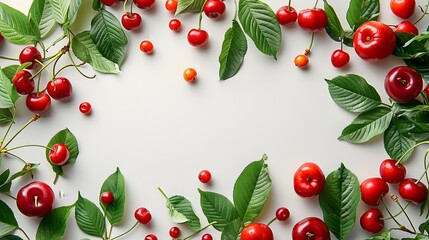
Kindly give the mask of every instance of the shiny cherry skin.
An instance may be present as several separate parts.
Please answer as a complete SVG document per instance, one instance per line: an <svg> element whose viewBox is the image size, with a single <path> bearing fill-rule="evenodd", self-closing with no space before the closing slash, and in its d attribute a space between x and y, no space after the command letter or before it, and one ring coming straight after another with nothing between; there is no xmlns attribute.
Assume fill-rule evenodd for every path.
<svg viewBox="0 0 429 240"><path fill-rule="evenodd" d="M276 210L276 219L280 221L287 221L285 220L289 219L290 215L290 211L285 207L281 207Z"/></svg>
<svg viewBox="0 0 429 240"><path fill-rule="evenodd" d="M331 56L331 62L333 66L337 68L341 68L345 66L350 60L350 57L348 53L340 49L338 49L334 51Z"/></svg>
<svg viewBox="0 0 429 240"><path fill-rule="evenodd" d="M38 49L32 46L27 46L20 52L19 56L19 60L21 64L28 62L29 62L33 63L26 68L28 69L32 69L38 66L37 60L38 61L42 62L42 58L41 54Z"/></svg>
<svg viewBox="0 0 429 240"><path fill-rule="evenodd" d="M136 209L134 215L137 221L143 224L147 224L151 221L152 217L150 212L145 208L143 207L139 207L141 208Z"/></svg>
<svg viewBox="0 0 429 240"><path fill-rule="evenodd" d="M304 54L300 54L298 55L294 58L294 62L295 66L299 67L297 68L302 68L302 69L307 67L309 63L309 58Z"/></svg>
<svg viewBox="0 0 429 240"><path fill-rule="evenodd" d="M423 89L423 80L421 76L417 71L410 67L406 66L397 66L389 71L385 79L385 89L390 98L399 103L405 103L409 102L414 99L420 94Z"/></svg>
<svg viewBox="0 0 429 240"><path fill-rule="evenodd" d="M398 192L401 197L405 200L410 201L415 204L419 204L423 203L426 199L428 192L428 190L425 184L420 181L418 183L417 180L413 178L405 178L398 186Z"/></svg>
<svg viewBox="0 0 429 240"><path fill-rule="evenodd" d="M30 93L26 98L26 105L29 110L35 113L37 113L41 114L49 110L51 103L51 99L49 95L43 92L42 92L38 94L36 93Z"/></svg>
<svg viewBox="0 0 429 240"><path fill-rule="evenodd" d="M89 115L91 113L92 109L92 107L90 103L88 102L82 102L79 106L79 110L82 114Z"/></svg>
<svg viewBox="0 0 429 240"><path fill-rule="evenodd" d="M375 234L381 231L384 227L384 220L382 220L383 216L382 212L377 208L371 208L364 212L360 218L360 224L363 229L371 233Z"/></svg>
<svg viewBox="0 0 429 240"><path fill-rule="evenodd" d="M149 55L153 53L154 47L151 41L147 40L145 40L140 43L140 50L144 53Z"/></svg>
<svg viewBox="0 0 429 240"><path fill-rule="evenodd" d="M414 13L416 4L415 0L391 0L390 3L390 8L392 12L392 13L401 18L406 19L411 17Z"/></svg>
<svg viewBox="0 0 429 240"><path fill-rule="evenodd" d="M178 4L178 0L166 0L165 5L166 10L169 12L174 13L176 11Z"/></svg>
<svg viewBox="0 0 429 240"><path fill-rule="evenodd" d="M180 31L181 27L181 21L178 19L173 19L171 20L170 20L169 24L169 28L173 31Z"/></svg>
<svg viewBox="0 0 429 240"><path fill-rule="evenodd" d="M397 161L390 159L386 159L380 164L379 171L381 178L387 182L387 183L391 183L393 184L398 183L405 179L406 173L406 168L401 163L397 163Z"/></svg>
<svg viewBox="0 0 429 240"><path fill-rule="evenodd" d="M155 4L155 0L133 0L134 3L138 8L143 9L148 9L152 8Z"/></svg>
<svg viewBox="0 0 429 240"><path fill-rule="evenodd" d="M404 32L416 35L420 34L418 29L412 22L406 20L401 22L396 26L395 32Z"/></svg>
<svg viewBox="0 0 429 240"><path fill-rule="evenodd" d="M48 214L52 209L53 204L55 199L54 193L51 187L47 184L43 182L38 181L34 181L23 187L18 191L16 199L16 203L18 208L21 213L27 216L32 217L42 217Z"/></svg>
<svg viewBox="0 0 429 240"><path fill-rule="evenodd" d="M324 10L320 8L315 8L311 9L304 9L299 12L298 17L298 24L303 30L311 32L318 32L324 29L328 22L328 19L326 14Z"/></svg>
<svg viewBox="0 0 429 240"><path fill-rule="evenodd" d="M138 29L141 25L142 21L140 14L134 12L132 13L128 12L124 14L121 19L121 22L124 28L128 30L134 30Z"/></svg>
<svg viewBox="0 0 429 240"><path fill-rule="evenodd" d="M205 30L199 29L192 28L188 33L187 37L189 44L195 47L202 47L207 44L209 37L208 33Z"/></svg>
<svg viewBox="0 0 429 240"><path fill-rule="evenodd" d="M294 189L297 194L302 197L312 197L317 195L321 193L325 185L325 176L324 174L318 165L314 163L309 162L305 163L298 168L294 175Z"/></svg>
<svg viewBox="0 0 429 240"><path fill-rule="evenodd" d="M195 69L193 68L188 68L184 70L183 76L184 80L191 83L196 79L197 75L197 73Z"/></svg>
<svg viewBox="0 0 429 240"><path fill-rule="evenodd" d="M68 148L65 144L59 143L52 145L50 152L49 150L49 156L50 162L54 165L58 166L62 166L66 164L69 159L70 155L70 152Z"/></svg>
<svg viewBox="0 0 429 240"><path fill-rule="evenodd" d="M376 178L369 178L362 182L360 186L361 197L362 201L371 206L377 206L379 203L381 198L385 196L389 191L389 187L386 182L383 179L374 177Z"/></svg>
<svg viewBox="0 0 429 240"><path fill-rule="evenodd" d="M149 234L145 236L144 240L157 240L159 239L155 236L157 235L151 234Z"/></svg>
<svg viewBox="0 0 429 240"><path fill-rule="evenodd" d="M206 233L206 234L203 235L201 239L202 240L213 240L213 238L211 234Z"/></svg>
<svg viewBox="0 0 429 240"><path fill-rule="evenodd" d="M295 9L293 7L289 6L283 6L279 8L276 13L276 17L280 25L290 25L296 22L297 20L297 13Z"/></svg>
<svg viewBox="0 0 429 240"><path fill-rule="evenodd" d="M48 93L53 99L62 101L66 101L70 99L72 95L72 85L70 81L66 78L62 77L58 77L53 80L48 82L47 87L47 91Z"/></svg>
<svg viewBox="0 0 429 240"><path fill-rule="evenodd" d="M101 0L102 3L107 6L111 6L117 3L118 2L120 1L118 0Z"/></svg>
<svg viewBox="0 0 429 240"><path fill-rule="evenodd" d="M30 94L34 89L34 80L29 78L33 75L31 73L25 70L21 70L13 77L12 81L15 88L19 94L26 95Z"/></svg>
<svg viewBox="0 0 429 240"><path fill-rule="evenodd" d="M244 228L241 233L241 240L273 240L274 238L273 233L269 226L265 224L261 223L251 223Z"/></svg>
<svg viewBox="0 0 429 240"><path fill-rule="evenodd" d="M206 16L210 18L218 18L222 16L224 14L226 7L225 3L221 0L208 0L204 6L203 10Z"/></svg>
<svg viewBox="0 0 429 240"><path fill-rule="evenodd" d="M169 231L169 233L170 237L174 238L178 238L180 236L181 232L180 228L179 228L176 226L172 227L171 227Z"/></svg>
<svg viewBox="0 0 429 240"><path fill-rule="evenodd" d="M383 23L376 21L369 21L360 25L355 32L353 39L353 44L355 51L360 58L366 61L371 62L379 61L386 58L392 54L395 48L396 44L396 36L393 30L387 25Z"/></svg>
<svg viewBox="0 0 429 240"><path fill-rule="evenodd" d="M112 192L107 191L100 194L100 202L106 205L108 205L114 202L114 196Z"/></svg>
<svg viewBox="0 0 429 240"><path fill-rule="evenodd" d="M199 179L201 183L209 183L211 179L212 176L209 170L204 170L200 171L198 175L198 179Z"/></svg>
<svg viewBox="0 0 429 240"><path fill-rule="evenodd" d="M330 234L328 229L327 226L324 221L318 218L314 217L309 217L302 220L295 224L292 231L292 240L330 240ZM309 236L313 236L310 239Z"/></svg>

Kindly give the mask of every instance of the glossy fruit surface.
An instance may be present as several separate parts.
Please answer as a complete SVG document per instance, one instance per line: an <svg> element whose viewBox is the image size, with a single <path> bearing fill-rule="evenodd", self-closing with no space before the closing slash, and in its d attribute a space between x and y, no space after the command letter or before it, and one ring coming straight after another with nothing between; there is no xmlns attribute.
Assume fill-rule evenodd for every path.
<svg viewBox="0 0 429 240"><path fill-rule="evenodd" d="M183 76L184 80L188 82L193 82L195 79L197 75L197 73L195 69L193 68L188 68L184 70Z"/></svg>
<svg viewBox="0 0 429 240"><path fill-rule="evenodd" d="M23 187L18 191L16 199L16 203L18 208L21 213L27 216L34 217L42 217L49 213L52 209L53 204L55 199L54 193L51 187L45 183L38 181L34 181Z"/></svg>
<svg viewBox="0 0 429 240"><path fill-rule="evenodd" d="M398 163L394 160L390 159L386 159L380 164L379 171L381 178L388 183L398 183L405 179L406 173L406 168L400 163Z"/></svg>
<svg viewBox="0 0 429 240"><path fill-rule="evenodd" d="M134 216L136 219L138 221L143 224L147 224L151 221L152 217L151 214L146 208L142 207L135 210Z"/></svg>
<svg viewBox="0 0 429 240"><path fill-rule="evenodd" d="M152 8L155 4L155 0L133 0L134 3L138 8L143 9L148 9Z"/></svg>
<svg viewBox="0 0 429 240"><path fill-rule="evenodd" d="M166 0L165 5L166 10L173 13L176 11L178 4L178 0Z"/></svg>
<svg viewBox="0 0 429 240"><path fill-rule="evenodd" d="M159 239L155 236L157 235L151 234L149 234L145 236L144 240L157 240Z"/></svg>
<svg viewBox="0 0 429 240"><path fill-rule="evenodd" d="M385 89L390 98L397 102L401 103L405 103L409 102L414 99L420 94L423 89L423 80L420 74L415 70L407 66L399 66L390 70L385 79Z"/></svg>
<svg viewBox="0 0 429 240"><path fill-rule="evenodd" d="M206 183L210 182L212 176L211 175L210 171L206 170L201 170L203 171L200 171L198 175L198 179L201 181L199 182Z"/></svg>
<svg viewBox="0 0 429 240"><path fill-rule="evenodd" d="M307 67L309 63L309 59L306 55L302 54L297 55L294 59L294 63L296 67L297 66L299 68L305 68Z"/></svg>
<svg viewBox="0 0 429 240"><path fill-rule="evenodd" d="M32 93L26 96L26 105L29 110L35 113L39 113L40 114L45 112L48 110L49 110L51 103L51 99L48 94L47 94L43 92L38 94L36 93Z"/></svg>
<svg viewBox="0 0 429 240"><path fill-rule="evenodd" d="M292 240L330 240L330 236L329 231L326 225L323 220L320 219L315 217L309 217L302 220L295 224L292 231Z"/></svg>
<svg viewBox="0 0 429 240"><path fill-rule="evenodd" d="M404 32L416 35L420 34L418 29L412 22L408 21L402 21L396 26L395 31L396 32Z"/></svg>
<svg viewBox="0 0 429 240"><path fill-rule="evenodd" d="M21 70L17 73L16 73L12 80L14 86L19 94L26 95L30 94L34 89L34 81L33 79L29 79L32 75L31 73L25 70Z"/></svg>
<svg viewBox="0 0 429 240"><path fill-rule="evenodd" d="M65 144L57 143L52 146L50 151L49 152L49 156L50 162L54 165L58 166L62 166L66 164L69 159L70 155L70 152L68 148Z"/></svg>
<svg viewBox="0 0 429 240"><path fill-rule="evenodd" d="M390 3L390 8L391 10L395 15L404 19L410 18L414 13L416 4L415 0L391 0Z"/></svg>
<svg viewBox="0 0 429 240"><path fill-rule="evenodd" d="M304 9L299 12L298 17L298 24L303 30L311 32L316 32L320 31L324 29L328 22L328 19L326 14L324 10L320 8L314 8L312 9Z"/></svg>
<svg viewBox="0 0 429 240"><path fill-rule="evenodd" d="M361 196L362 201L369 205L373 206L377 206L379 203L381 198L385 196L389 191L389 187L386 182L383 179L379 178L369 178L362 182L360 186Z"/></svg>
<svg viewBox="0 0 429 240"><path fill-rule="evenodd" d="M62 77L58 77L53 80L48 82L47 87L47 91L48 93L53 99L62 101L66 101L70 99L72 95L72 85L70 81L66 78Z"/></svg>
<svg viewBox="0 0 429 240"><path fill-rule="evenodd" d="M366 61L372 62L381 60L386 58L391 55L395 48L396 42L396 36L392 29L387 25L383 23L375 21L368 21L359 26L354 35L353 40L353 44L355 51L359 57Z"/></svg>
<svg viewBox="0 0 429 240"><path fill-rule="evenodd" d="M179 228L175 226L173 227L171 227L169 231L169 233L170 237L174 238L178 238L180 236L181 232L180 228Z"/></svg>
<svg viewBox="0 0 429 240"><path fill-rule="evenodd" d="M107 192L109 191L101 193L100 197L100 201L104 204L107 205L111 204L114 200L114 196L112 192Z"/></svg>
<svg viewBox="0 0 429 240"><path fill-rule="evenodd" d="M28 46L23 48L19 55L19 60L21 64L28 62L29 62L33 63L26 68L28 69L32 69L38 66L37 60L38 61L42 62L42 58L41 54L38 49L32 46Z"/></svg>
<svg viewBox="0 0 429 240"><path fill-rule="evenodd" d="M262 223L251 223L244 228L241 233L241 240L273 240L274 238L272 230L266 225Z"/></svg>
<svg viewBox="0 0 429 240"><path fill-rule="evenodd" d="M119 0L101 0L102 3L107 6L111 6L117 3Z"/></svg>
<svg viewBox="0 0 429 240"><path fill-rule="evenodd" d="M79 106L79 111L84 114L87 115L91 113L92 109L92 107L90 103L88 102L82 102Z"/></svg>
<svg viewBox="0 0 429 240"><path fill-rule="evenodd" d="M143 53L148 54L152 54L154 49L154 47L151 41L147 40L145 40L140 43L140 49Z"/></svg>
<svg viewBox="0 0 429 240"><path fill-rule="evenodd" d="M169 24L169 28L173 31L179 31L181 28L181 21L177 19L173 19L171 20L170 20Z"/></svg>
<svg viewBox="0 0 429 240"><path fill-rule="evenodd" d="M382 212L377 208L371 208L364 212L360 218L360 224L363 229L371 233L375 234L381 231L384 227L384 220L382 220L383 216Z"/></svg>
<svg viewBox="0 0 429 240"><path fill-rule="evenodd" d="M276 17L280 25L289 25L295 23L297 20L297 13L295 9L293 7L289 6L283 6L279 8L276 13Z"/></svg>
<svg viewBox="0 0 429 240"><path fill-rule="evenodd" d="M121 19L121 22L124 28L128 30L135 30L141 26L142 20L140 14L134 12L132 13L128 12L124 14Z"/></svg>
<svg viewBox="0 0 429 240"><path fill-rule="evenodd" d="M302 197L310 197L315 196L321 193L325 185L325 178L324 174L318 165L314 163L308 162L300 166L294 175L294 189L297 194Z"/></svg>
<svg viewBox="0 0 429 240"><path fill-rule="evenodd" d="M285 220L289 219L290 215L290 211L286 208L285 207L281 207L276 210L276 218L280 221L287 221Z"/></svg>
<svg viewBox="0 0 429 240"><path fill-rule="evenodd" d="M188 33L187 37L188 41L192 46L197 47L201 47L205 45L208 41L209 37L208 33L205 30L192 28Z"/></svg>
<svg viewBox="0 0 429 240"><path fill-rule="evenodd" d="M1 43L4 39L4 38L0 33L0 41Z"/></svg>
<svg viewBox="0 0 429 240"><path fill-rule="evenodd" d="M340 49L338 49L334 51L331 56L331 62L334 67L339 68L343 67L350 61L350 57L348 53Z"/></svg>
<svg viewBox="0 0 429 240"><path fill-rule="evenodd" d="M202 240L213 240L213 239L212 235L207 233L208 234L204 234L201 239Z"/></svg>
<svg viewBox="0 0 429 240"><path fill-rule="evenodd" d="M225 3L221 0L208 0L205 4L203 10L206 16L210 18L218 18L224 14L226 8Z"/></svg>
<svg viewBox="0 0 429 240"><path fill-rule="evenodd" d="M425 201L428 193L428 190L424 183L420 182L422 181L417 182L417 180L413 178L406 178L399 184L398 188L398 192L401 197L405 200L410 201L415 204L419 204Z"/></svg>

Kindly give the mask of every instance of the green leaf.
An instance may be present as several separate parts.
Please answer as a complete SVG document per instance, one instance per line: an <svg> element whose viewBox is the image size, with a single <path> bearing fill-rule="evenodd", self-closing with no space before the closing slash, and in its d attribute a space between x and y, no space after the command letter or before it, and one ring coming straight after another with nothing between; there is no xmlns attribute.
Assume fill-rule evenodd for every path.
<svg viewBox="0 0 429 240"><path fill-rule="evenodd" d="M346 46L350 47L353 47L353 40L354 32L349 30L345 31L344 32L343 38L343 42Z"/></svg>
<svg viewBox="0 0 429 240"><path fill-rule="evenodd" d="M399 240L399 239L391 237L391 230L390 230L383 232L378 235L372 237L367 240Z"/></svg>
<svg viewBox="0 0 429 240"><path fill-rule="evenodd" d="M10 108L14 107L14 101L13 97L14 93L13 92L15 88L14 88L12 83L10 79L3 73L3 70L0 70L0 108Z"/></svg>
<svg viewBox="0 0 429 240"><path fill-rule="evenodd" d="M40 164L28 163L21 169L21 170L15 173L5 182L0 185L0 192L5 192L10 191L12 181L19 177L23 176L28 173L30 173L32 177L32 171L37 168Z"/></svg>
<svg viewBox="0 0 429 240"><path fill-rule="evenodd" d="M111 225L116 225L120 223L122 219L124 214L126 194L125 196L125 182L124 177L121 172L119 168L117 168L115 173L111 174L104 182L102 186L100 191L100 195L104 192L111 192L114 197L114 201L110 204L106 205L100 202L102 208L105 213L107 218Z"/></svg>
<svg viewBox="0 0 429 240"><path fill-rule="evenodd" d="M79 58L81 61L88 62L96 71L104 73L119 73L119 66L105 57L101 54L92 40L89 31L85 31L78 34L73 38L72 43L72 49L77 58Z"/></svg>
<svg viewBox="0 0 429 240"><path fill-rule="evenodd" d="M355 30L363 23L367 21L373 20L377 20L380 13L380 5L379 0L351 0L347 11L346 18L349 25L353 30Z"/></svg>
<svg viewBox="0 0 429 240"><path fill-rule="evenodd" d="M270 193L272 185L267 166L265 162L268 156L264 155L262 159L258 161L255 161L246 166L236 181L233 190L233 198L235 207L240 219L241 219L243 225L246 225L253 221L255 217L259 215Z"/></svg>
<svg viewBox="0 0 429 240"><path fill-rule="evenodd" d="M105 229L105 220L103 214L99 208L92 202L87 199L82 197L79 192L77 203L76 201L75 216L77 224L81 230L87 234L99 237L103 236Z"/></svg>
<svg viewBox="0 0 429 240"><path fill-rule="evenodd" d="M183 13L198 13L202 11L205 1L206 0L178 0L178 5L175 14L176 15Z"/></svg>
<svg viewBox="0 0 429 240"><path fill-rule="evenodd" d="M75 0L71 1L68 11L67 16L66 22L67 26L67 27L72 25L74 22L77 16L78 11L80 7L83 2L83 0Z"/></svg>
<svg viewBox="0 0 429 240"><path fill-rule="evenodd" d="M167 202L167 208L169 209L169 213L171 221L177 223L185 223L192 229L196 231L200 229L201 225L200 226L200 221L197 215L194 213L191 202L183 196L176 195L171 197L170 197Z"/></svg>
<svg viewBox="0 0 429 240"><path fill-rule="evenodd" d="M325 28L328 34L333 40L338 42L342 40L344 33L344 31L341 25L341 23L333 7L325 0L324 1L324 10L327 15L328 19L328 23Z"/></svg>
<svg viewBox="0 0 429 240"><path fill-rule="evenodd" d="M101 0L93 0L93 2L92 6L93 10L98 11L102 9L103 7L101 6L103 6L101 2Z"/></svg>
<svg viewBox="0 0 429 240"><path fill-rule="evenodd" d="M429 54L429 50L425 47L429 44L429 39L425 39L425 41L411 41L415 35L409 33L403 32L396 32L396 43L393 55L397 56L403 59L412 59L419 58L425 56Z"/></svg>
<svg viewBox="0 0 429 240"><path fill-rule="evenodd" d="M364 112L375 108L381 104L381 99L375 88L368 84L365 79L357 75L351 74L336 77L331 80L326 80L330 94L335 103L346 110L353 112Z"/></svg>
<svg viewBox="0 0 429 240"><path fill-rule="evenodd" d="M243 27L244 31L253 41L258 49L263 53L267 55L272 56L276 59L277 53L281 45L281 41L282 37L280 26L272 9L265 3L259 0L240 0L238 13L239 19Z"/></svg>
<svg viewBox="0 0 429 240"><path fill-rule="evenodd" d="M241 221L238 219L235 220L227 224L222 232L221 236L221 240L238 240L240 239L241 229L242 231Z"/></svg>
<svg viewBox="0 0 429 240"><path fill-rule="evenodd" d="M115 16L109 12L105 10L100 10L94 17L91 22L91 26L90 35L92 40L95 44L100 53L105 57L111 61L114 62L120 66L124 59L126 50L126 46L128 41L126 36L121 25Z"/></svg>
<svg viewBox="0 0 429 240"><path fill-rule="evenodd" d="M426 231L426 234L429 234L429 220L426 220L428 221L422 223L422 224L419 225L419 230L421 234L425 234Z"/></svg>
<svg viewBox="0 0 429 240"><path fill-rule="evenodd" d="M12 210L11 210L7 204L0 200L0 238L9 234L19 228L18 224Z"/></svg>
<svg viewBox="0 0 429 240"><path fill-rule="evenodd" d="M345 128L342 133L339 139L348 141L352 143L360 143L365 142L369 140L375 136L380 134L384 132L388 127L392 118L392 112L389 108L385 107L378 107L362 113L355 118L350 125Z"/></svg>
<svg viewBox="0 0 429 240"><path fill-rule="evenodd" d="M1 2L0 3L0 31L3 36L10 42L14 44L24 44L33 43L38 40L37 35L33 30L31 26L30 21L25 14Z"/></svg>
<svg viewBox="0 0 429 240"><path fill-rule="evenodd" d="M67 165L75 162L79 154L79 152L78 143L76 138L72 132L67 128L58 132L52 137L47 145L48 148L46 149L45 154L46 159L51 165L55 173L56 173L61 176L64 174L62 166L53 165L49 159L49 154L50 150L49 150L54 144L58 144L58 143L66 145L69 150L70 154L70 156L68 160L65 165Z"/></svg>
<svg viewBox="0 0 429 240"><path fill-rule="evenodd" d="M403 161L405 161L409 158L413 151L407 151L413 146L417 143L409 137L409 133L415 126L407 120L392 118L390 125L387 129L384 134L384 147L389 156L393 159L398 160L403 156Z"/></svg>
<svg viewBox="0 0 429 240"><path fill-rule="evenodd" d="M360 187L358 179L355 175L342 164L341 167L327 176L325 186L322 192L319 196L319 203L323 212L323 218L329 229L336 237L337 239L341 240L346 239L346 237L355 225L357 209L360 201Z"/></svg>
<svg viewBox="0 0 429 240"><path fill-rule="evenodd" d="M225 33L224 39L222 45L222 49L219 58L220 67L219 72L219 76L221 80L225 80L234 76L239 70L243 62L245 55L247 51L247 42L245 34L236 20L233 20L232 27L228 29Z"/></svg>
<svg viewBox="0 0 429 240"><path fill-rule="evenodd" d="M200 203L204 214L207 218L209 222L217 222L212 226L219 231L223 231L223 230L227 224L238 218L238 214L232 203L224 196L220 194L213 192L203 191L200 189L198 189L200 196Z"/></svg>
<svg viewBox="0 0 429 240"><path fill-rule="evenodd" d="M67 224L66 223L75 205L71 205L69 206L65 206L54 209L47 215L42 219L36 233L36 240L56 240L61 239L64 235L66 228Z"/></svg>
<svg viewBox="0 0 429 240"><path fill-rule="evenodd" d="M6 169L3 173L0 174L0 186L6 182L10 174L10 169Z"/></svg>
<svg viewBox="0 0 429 240"><path fill-rule="evenodd" d="M2 69L3 73L5 74L7 78L11 80L18 71L19 65L11 65L9 66L8 66Z"/></svg>
<svg viewBox="0 0 429 240"><path fill-rule="evenodd" d="M0 239L3 240L22 240L22 238L18 236L14 235L6 235L8 236L4 236Z"/></svg>
<svg viewBox="0 0 429 240"><path fill-rule="evenodd" d="M10 124L13 120L13 115L11 111L9 110L11 109L0 109L0 125L5 125Z"/></svg>
<svg viewBox="0 0 429 240"><path fill-rule="evenodd" d="M52 8L52 14L54 19L57 23L61 25L65 23L68 15L69 6L70 6L72 0L49 0L51 4Z"/></svg>
<svg viewBox="0 0 429 240"><path fill-rule="evenodd" d="M56 25L54 24L56 23L53 17L51 5L49 0L33 0L32 4L28 13L28 16L30 20L31 21L38 27L40 34L41 39L42 39L46 38Z"/></svg>

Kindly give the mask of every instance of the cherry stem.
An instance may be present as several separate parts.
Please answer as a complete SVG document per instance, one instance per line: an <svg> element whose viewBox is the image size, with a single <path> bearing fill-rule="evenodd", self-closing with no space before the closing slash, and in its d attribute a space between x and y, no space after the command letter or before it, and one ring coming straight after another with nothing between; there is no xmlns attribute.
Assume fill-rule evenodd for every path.
<svg viewBox="0 0 429 240"><path fill-rule="evenodd" d="M314 7L315 9L317 7L318 1L319 0L316 0Z"/></svg>
<svg viewBox="0 0 429 240"><path fill-rule="evenodd" d="M79 66L81 65L77 65L73 59L72 55L71 54L69 50L68 54L69 58L72 63L72 67L73 65L77 71L83 76L88 79L92 79L96 77L96 75L90 76L89 76L85 74L80 70L78 66ZM86 63L81 63L84 64Z"/></svg>
<svg viewBox="0 0 429 240"><path fill-rule="evenodd" d="M17 131L8 142L4 145L2 149L4 149L15 139L18 134L22 132L25 128L33 122L40 118L40 115L38 114L36 114L32 116L30 120Z"/></svg>
<svg viewBox="0 0 429 240"><path fill-rule="evenodd" d="M16 117L16 108L13 108L13 112L12 119L8 126L8 127L2 138L0 142L0 150L2 147L3 143L5 140L5 139L10 131Z"/></svg>
<svg viewBox="0 0 429 240"><path fill-rule="evenodd" d="M425 144L429 144L429 141L423 141L421 142L416 144L410 148L397 160L396 165L397 165L402 162L405 157L406 156L418 146L421 145Z"/></svg>
<svg viewBox="0 0 429 240"><path fill-rule="evenodd" d="M399 223L397 219L395 217L391 212L387 206L387 205L382 198L380 200L382 204L388 213L391 218L392 219L393 219L396 224L397 224L399 228L403 228L403 225Z"/></svg>
<svg viewBox="0 0 429 240"><path fill-rule="evenodd" d="M232 19L236 20L237 16L238 8L237 0L234 0L234 5L235 9L234 14L234 18Z"/></svg>
<svg viewBox="0 0 429 240"><path fill-rule="evenodd" d="M4 148L0 150L0 153L7 153L7 152L21 148L30 147L38 147L50 150L52 150L52 148L47 147L47 146L35 144L25 144L27 145L23 145L14 147L7 149Z"/></svg>
<svg viewBox="0 0 429 240"><path fill-rule="evenodd" d="M315 235L313 233L307 232L306 235L307 239L306 237L307 240L311 240L315 238Z"/></svg>
<svg viewBox="0 0 429 240"><path fill-rule="evenodd" d="M57 182L59 178L59 174L57 173L56 172L55 177L53 181L54 186Z"/></svg>
<svg viewBox="0 0 429 240"><path fill-rule="evenodd" d="M420 6L419 6L421 10L423 13L417 20L413 23L414 25L421 21L427 13L427 12L429 8L429 0L427 4L426 5L425 9L424 9Z"/></svg>
<svg viewBox="0 0 429 240"><path fill-rule="evenodd" d="M4 195L9 197L15 200L17 199L13 196L7 193L3 192L1 193L4 194Z"/></svg>
<svg viewBox="0 0 429 240"><path fill-rule="evenodd" d="M393 215L390 217L385 218L381 218L381 220L389 220L398 216L402 214L403 212L403 210L400 211L394 215ZM394 202L395 201L397 200L397 196L393 194L391 194L391 198ZM405 205L404 210L410 205L410 202L408 202L406 206Z"/></svg>
<svg viewBox="0 0 429 240"><path fill-rule="evenodd" d="M10 57L2 56L0 56L0 59L2 59L14 61L19 61L19 59Z"/></svg>
<svg viewBox="0 0 429 240"><path fill-rule="evenodd" d="M399 200L394 194L392 198L393 199L396 204L397 202L397 204L400 208L402 212L403 212L411 226L414 232L416 232L416 230L408 214L405 210L405 209L399 201Z"/></svg>
<svg viewBox="0 0 429 240"><path fill-rule="evenodd" d="M195 236L209 227L218 222L215 221L210 223L209 224L202 228L196 231L190 235L182 239L178 239L181 240L186 240L191 238Z"/></svg>
<svg viewBox="0 0 429 240"><path fill-rule="evenodd" d="M136 223L129 229L125 232L115 237L111 238L111 240L117 239L123 236L124 236L133 230L139 223L137 220ZM111 233L111 230L110 231Z"/></svg>
<svg viewBox="0 0 429 240"><path fill-rule="evenodd" d="M16 158L22 162L26 165L28 164L26 161L17 155L9 152L4 153L7 154Z"/></svg>
<svg viewBox="0 0 429 240"><path fill-rule="evenodd" d="M58 60L57 59L64 53L61 51L60 51L55 54L55 56L51 59L50 59L48 63L44 65L40 62L37 62L41 64L42 64L42 68L40 69L34 74L28 79L32 79L37 76L53 62Z"/></svg>
<svg viewBox="0 0 429 240"><path fill-rule="evenodd" d="M277 218L275 217L267 223L267 227L268 226L273 223L273 222L277 220Z"/></svg>
<svg viewBox="0 0 429 240"><path fill-rule="evenodd" d="M26 238L26 239L30 240L30 239L26 232L21 228L16 228L23 233Z"/></svg>
<svg viewBox="0 0 429 240"><path fill-rule="evenodd" d="M291 9L291 0L289 0L288 3L288 11L292 10Z"/></svg>
<svg viewBox="0 0 429 240"><path fill-rule="evenodd" d="M199 30L201 29L202 15L204 7L208 0L205 0L200 11L198 21L198 30Z"/></svg>
<svg viewBox="0 0 429 240"><path fill-rule="evenodd" d="M306 50L305 48L305 52L304 55L306 55L310 54L314 41L314 38L315 34L313 31L311 34L311 38L309 46Z"/></svg>

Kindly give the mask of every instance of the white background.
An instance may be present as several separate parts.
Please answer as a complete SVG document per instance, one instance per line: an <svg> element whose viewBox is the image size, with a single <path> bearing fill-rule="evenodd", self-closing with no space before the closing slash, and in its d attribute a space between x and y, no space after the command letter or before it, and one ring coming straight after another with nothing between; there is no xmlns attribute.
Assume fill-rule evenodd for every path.
<svg viewBox="0 0 429 240"><path fill-rule="evenodd" d="M394 57L378 63L368 63L359 59L352 48L345 47L352 57L349 66L343 69L335 69L330 62L330 54L341 45L330 39L324 30L316 35L308 69L302 70L294 66L292 59L309 45L311 35L296 26L282 28L283 40L277 61L260 53L248 37L248 51L241 69L236 76L226 81L218 81L218 58L224 33L230 27L234 9L233 1L226 0L227 12L221 20L211 20L204 16L202 26L210 35L209 45L202 49L191 47L186 40L187 31L198 24L197 15L181 15L183 30L179 33L172 32L167 25L173 15L165 10L163 0L157 0L155 7L148 11L133 8L143 17L143 28L136 32L126 31L129 41L127 55L120 75L99 75L93 80L86 79L70 68L62 73L73 82L73 99L66 103L54 102L49 112L23 132L13 144L46 144L55 133L67 127L77 136L80 152L76 163L66 168L64 176L53 187L56 193L55 207L73 203L76 199L78 190L85 197L97 203L100 186L105 178L119 167L125 176L127 196L125 217L120 227L114 229L114 235L121 233L135 222L133 215L134 209L144 206L152 212L153 220L148 226L140 226L124 239L142 239L149 233L155 233L159 239L169 239L168 230L174 224L169 220L164 198L156 188L161 187L170 196L177 194L187 197L192 203L204 226L207 222L200 209L197 188L222 193L232 200L232 187L241 170L251 161L258 160L266 152L273 185L271 196L257 221L266 222L272 219L277 208L283 206L290 208L291 217L286 223L276 222L271 225L276 239L290 239L293 225L304 217L322 215L316 198L302 199L293 191L293 174L300 165L308 161L318 163L326 175L339 167L342 162L362 180L377 176L379 163L388 157L383 147L382 137L377 137L366 144L358 145L336 140L342 130L356 116L338 107L331 99L324 78L329 79L341 74L356 73L366 78L379 92L384 102L388 101L383 85L385 75L392 67L404 64ZM41 166L35 173L35 179L52 182L54 175L45 159L43 149L31 148L17 153L29 162L40 162ZM407 164L408 176L418 178L423 170L423 153L426 147L420 147ZM14 210L20 225L34 238L39 219L25 217L18 212L12 200L2 196ZM88 29L92 16L91 1L86 0L73 29L77 32ZM73 215L69 220L65 240L91 237L78 230ZM395 24L401 21L390 12L387 1L381 1L382 12L379 19L389 24ZM344 28L349 28L344 18L349 1L330 1L341 19ZM13 129L16 129L32 115L25 107L22 97L18 102L19 116ZM17 56L22 46L15 46L5 41L0 44L0 54L8 56ZM194 67L198 72L197 84L189 84L182 79L182 71L188 67ZM143 39L150 39L155 47L153 55L148 56L140 52L139 45ZM213 177L211 185L199 183L197 176L201 169L209 169ZM2 1L26 13L31 4L30 0ZM80 113L77 106L85 100L93 105L93 112L89 117ZM361 230L358 221L349 238L360 239L370 236ZM291 1L296 10L312 7L315 1ZM19 188L31 180L25 178L15 182L11 193L15 195ZM3 165L15 169L22 167L17 160L5 159ZM275 11L288 1L266 0ZM119 17L123 14L122 5L109 9ZM423 30L429 23L427 17L417 26ZM358 216L369 207L361 202ZM220 234L212 228L208 231L220 240ZM95 72L88 66L83 69L89 76ZM411 206L410 210L415 219L418 207ZM46 46L55 39L55 34L47 40ZM411 20L417 19L420 12L416 8L416 13ZM13 63L1 60L2 67ZM182 227L185 236L191 231ZM418 4L424 5L426 1L418 0ZM323 2L319 1L318 7L323 7ZM60 42L58 48L66 43Z"/></svg>

